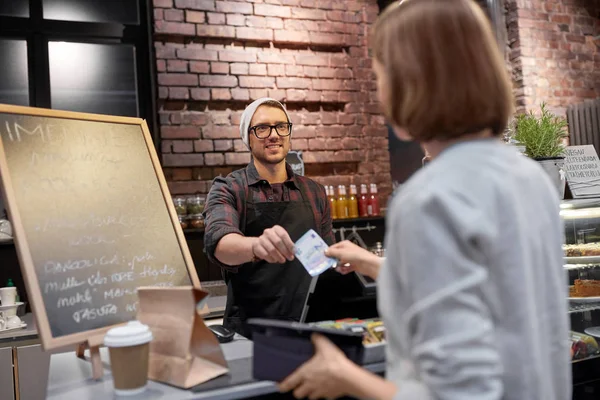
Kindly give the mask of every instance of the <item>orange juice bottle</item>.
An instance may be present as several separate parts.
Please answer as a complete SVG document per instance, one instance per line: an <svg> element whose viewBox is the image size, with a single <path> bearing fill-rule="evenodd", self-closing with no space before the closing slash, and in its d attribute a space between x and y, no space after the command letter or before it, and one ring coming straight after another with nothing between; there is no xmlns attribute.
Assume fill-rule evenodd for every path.
<svg viewBox="0 0 600 400"><path fill-rule="evenodd" d="M338 218L343 219L348 218L349 213L348 212L348 201L346 195L345 186L343 185L339 185L338 187L337 210L337 212Z"/></svg>
<svg viewBox="0 0 600 400"><path fill-rule="evenodd" d="M359 214L358 213L358 207L357 190L356 185L352 184L351 186L350 184L350 195L348 199L349 218L358 218Z"/></svg>
<svg viewBox="0 0 600 400"><path fill-rule="evenodd" d="M338 218L337 211L337 204L336 206L337 201L335 197L335 193L334 188L333 186L325 186L328 199L330 203L330 204L332 219L336 219Z"/></svg>

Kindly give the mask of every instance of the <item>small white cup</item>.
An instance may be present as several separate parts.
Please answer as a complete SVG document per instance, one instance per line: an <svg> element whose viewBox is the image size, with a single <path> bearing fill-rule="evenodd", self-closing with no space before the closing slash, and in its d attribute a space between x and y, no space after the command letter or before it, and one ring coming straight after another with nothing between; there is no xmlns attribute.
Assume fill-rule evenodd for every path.
<svg viewBox="0 0 600 400"><path fill-rule="evenodd" d="M6 321L6 329L11 329L19 327L22 325L22 321L21 320L18 316L15 315L15 316L8 317Z"/></svg>
<svg viewBox="0 0 600 400"><path fill-rule="evenodd" d="M14 305L16 301L16 293L17 295L16 287L3 287L1 288L0 289L0 301L3 306Z"/></svg>

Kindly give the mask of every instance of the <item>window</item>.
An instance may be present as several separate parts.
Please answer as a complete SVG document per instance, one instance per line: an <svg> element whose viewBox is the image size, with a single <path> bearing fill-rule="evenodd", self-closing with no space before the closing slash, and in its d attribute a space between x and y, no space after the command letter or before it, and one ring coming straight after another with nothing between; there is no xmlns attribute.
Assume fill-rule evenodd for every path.
<svg viewBox="0 0 600 400"><path fill-rule="evenodd" d="M156 135L156 122L153 63L151 58L150 17L151 0L16 0L0 1L0 96L0 102L46 108L114 115L140 117L147 120L151 131Z"/></svg>
<svg viewBox="0 0 600 400"><path fill-rule="evenodd" d="M0 39L0 68L1 73L0 76L0 103L26 106L29 105L29 92L27 60L27 44L25 40Z"/></svg>

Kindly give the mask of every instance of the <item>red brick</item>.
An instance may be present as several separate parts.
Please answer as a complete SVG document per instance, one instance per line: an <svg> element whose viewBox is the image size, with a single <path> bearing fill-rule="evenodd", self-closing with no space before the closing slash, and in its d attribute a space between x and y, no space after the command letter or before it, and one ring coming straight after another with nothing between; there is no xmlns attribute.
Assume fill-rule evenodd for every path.
<svg viewBox="0 0 600 400"><path fill-rule="evenodd" d="M204 61L190 61L189 65L190 71L190 72L204 74L208 74L209 72L209 63Z"/></svg>
<svg viewBox="0 0 600 400"><path fill-rule="evenodd" d="M236 112L232 112L231 115L231 124L235 125L239 125L241 121L241 119L242 111L238 111ZM248 91L247 89L240 89L238 90L243 90ZM234 90L233 88L232 90Z"/></svg>
<svg viewBox="0 0 600 400"><path fill-rule="evenodd" d="M160 9L154 9L154 21L164 20L164 10Z"/></svg>
<svg viewBox="0 0 600 400"><path fill-rule="evenodd" d="M189 99L189 92L188 88L184 87L180 87L162 88L163 87L159 88L159 94L161 94L161 99L164 93L162 89L167 90L168 88L168 97L172 99Z"/></svg>
<svg viewBox="0 0 600 400"><path fill-rule="evenodd" d="M315 125L320 124L320 113L318 112L308 112L310 113L305 113L303 116L303 124L308 125Z"/></svg>
<svg viewBox="0 0 600 400"><path fill-rule="evenodd" d="M317 128L317 136L324 137L340 137L344 136L344 133L347 128L342 126L320 126L318 127Z"/></svg>
<svg viewBox="0 0 600 400"><path fill-rule="evenodd" d="M231 13L252 14L253 10L252 4L248 4L247 2L240 2L232 1L226 0L228 1L217 1L216 6L217 10L226 13Z"/></svg>
<svg viewBox="0 0 600 400"><path fill-rule="evenodd" d="M213 140L198 139L200 140L194 140L194 150L195 152L200 153L210 152L214 151L214 147Z"/></svg>
<svg viewBox="0 0 600 400"><path fill-rule="evenodd" d="M210 98L210 90L206 88L192 88L191 91L191 95L192 99L197 100L209 100Z"/></svg>
<svg viewBox="0 0 600 400"><path fill-rule="evenodd" d="M318 76L321 78L333 78L335 75L336 69L328 67L320 67L318 70Z"/></svg>
<svg viewBox="0 0 600 400"><path fill-rule="evenodd" d="M219 61L236 62L256 62L256 53L248 51L232 50L227 49L219 51Z"/></svg>
<svg viewBox="0 0 600 400"><path fill-rule="evenodd" d="M305 139L292 138L292 144L291 148L294 150L299 150L301 151L308 150L308 141L309 140Z"/></svg>
<svg viewBox="0 0 600 400"><path fill-rule="evenodd" d="M340 81L342 80L328 79L312 79L312 85L313 89L320 90L343 90L348 82Z"/></svg>
<svg viewBox="0 0 600 400"><path fill-rule="evenodd" d="M232 97L229 89L219 88L213 88L215 89L211 89L211 99L214 100L231 100Z"/></svg>
<svg viewBox="0 0 600 400"><path fill-rule="evenodd" d="M173 142L173 152L176 153L192 153L194 149L193 142L194 141L188 140L176 140L174 141Z"/></svg>
<svg viewBox="0 0 600 400"><path fill-rule="evenodd" d="M281 64L269 64L267 67L269 76L285 76L285 66Z"/></svg>
<svg viewBox="0 0 600 400"><path fill-rule="evenodd" d="M207 75L200 75L200 86L213 87L236 87L238 84L238 79L234 76L229 76Z"/></svg>
<svg viewBox="0 0 600 400"><path fill-rule="evenodd" d="M206 16L204 12L192 11L186 10L185 13L186 17L185 17L187 22L194 23L205 23L206 19Z"/></svg>
<svg viewBox="0 0 600 400"><path fill-rule="evenodd" d="M280 101L283 101L286 97L286 92L285 90L277 89L268 89L268 97L270 97Z"/></svg>
<svg viewBox="0 0 600 400"><path fill-rule="evenodd" d="M246 27L236 27L236 38L244 40L273 41L273 29L262 29Z"/></svg>
<svg viewBox="0 0 600 400"><path fill-rule="evenodd" d="M230 73L234 75L247 75L248 73L249 68L247 63L234 63L230 64Z"/></svg>
<svg viewBox="0 0 600 400"><path fill-rule="evenodd" d="M222 151L220 152L227 151L233 151L233 141L231 140L214 140L214 147L215 151Z"/></svg>
<svg viewBox="0 0 600 400"><path fill-rule="evenodd" d="M570 15L566 15L557 14L550 16L550 21L553 22L563 24L569 24L572 22L572 18Z"/></svg>
<svg viewBox="0 0 600 400"><path fill-rule="evenodd" d="M270 0L274 3L272 4L280 4L288 6L300 6L301 0Z"/></svg>
<svg viewBox="0 0 600 400"><path fill-rule="evenodd" d="M292 89L287 89L286 93L286 97L287 101L293 101L291 102L301 101L305 101L306 99L306 91L302 90Z"/></svg>
<svg viewBox="0 0 600 400"><path fill-rule="evenodd" d="M314 21L304 20L297 20L289 19L291 20L286 20L284 25L286 30L303 31L320 31L319 23Z"/></svg>
<svg viewBox="0 0 600 400"><path fill-rule="evenodd" d="M153 0L153 5L154 7L167 8L172 8L173 6L173 1L171 0Z"/></svg>
<svg viewBox="0 0 600 400"><path fill-rule="evenodd" d="M230 123L230 117L231 113L229 110L223 111L218 111L214 110L216 111L210 111L210 116L213 123L213 124L218 125L229 125Z"/></svg>
<svg viewBox="0 0 600 400"><path fill-rule="evenodd" d="M188 67L188 63L187 61L179 60L168 60L167 63L167 70L170 72L187 72Z"/></svg>
<svg viewBox="0 0 600 400"><path fill-rule="evenodd" d="M284 25L284 20L280 18L276 17L266 17L266 27L273 29L283 29Z"/></svg>
<svg viewBox="0 0 600 400"><path fill-rule="evenodd" d="M185 112L180 114L181 122L183 124L188 125L201 126L206 125L208 121L208 117L206 113L201 112L197 112L191 111L193 112Z"/></svg>
<svg viewBox="0 0 600 400"><path fill-rule="evenodd" d="M238 88L232 88L231 91L232 98L235 100L249 100L249 98L250 98L248 89Z"/></svg>
<svg viewBox="0 0 600 400"><path fill-rule="evenodd" d="M322 33L310 32L309 37L310 35L310 41L315 44L327 45L344 46L348 44L345 36L341 34L333 33Z"/></svg>
<svg viewBox="0 0 600 400"><path fill-rule="evenodd" d="M172 180L179 181L191 180L192 178L192 169L190 168L173 168L175 169L171 169L172 175Z"/></svg>
<svg viewBox="0 0 600 400"><path fill-rule="evenodd" d="M344 125L351 125L355 123L356 118L357 117L353 114L340 113L338 116L338 123Z"/></svg>
<svg viewBox="0 0 600 400"><path fill-rule="evenodd" d="M335 91L322 91L321 102L338 102L339 98L339 93L341 92Z"/></svg>
<svg viewBox="0 0 600 400"><path fill-rule="evenodd" d="M214 74L228 74L229 72L229 65L228 63L220 62L212 62L210 63L211 69L211 73Z"/></svg>
<svg viewBox="0 0 600 400"><path fill-rule="evenodd" d="M296 62L298 65L321 66L329 66L329 57L326 53L322 55L318 54L313 55L309 54L299 54L295 56Z"/></svg>
<svg viewBox="0 0 600 400"><path fill-rule="evenodd" d="M334 112L327 112L323 111L322 113L321 111L321 123L324 125L332 125L337 123L338 117L337 119L337 114Z"/></svg>
<svg viewBox="0 0 600 400"><path fill-rule="evenodd" d="M270 50L266 50L258 53L257 52L258 62L280 64L294 64L294 56L287 54L283 54L278 51Z"/></svg>
<svg viewBox="0 0 600 400"><path fill-rule="evenodd" d="M346 137L341 139L341 144L343 148L344 149L349 150L356 149L360 149L362 144L360 140L356 138Z"/></svg>
<svg viewBox="0 0 600 400"><path fill-rule="evenodd" d="M208 11L215 11L215 0L175 0L175 7L182 9L188 9Z"/></svg>
<svg viewBox="0 0 600 400"><path fill-rule="evenodd" d="M285 75L288 76L304 76L304 70L302 66L290 65L285 65ZM271 66L273 65L268 65Z"/></svg>
<svg viewBox="0 0 600 400"><path fill-rule="evenodd" d="M156 63L157 72L165 72L166 70L166 61L164 60L160 60L159 58Z"/></svg>
<svg viewBox="0 0 600 400"><path fill-rule="evenodd" d="M207 193L210 187L210 182L196 181L184 181L180 182L167 182L168 184L169 192L174 195L184 194Z"/></svg>
<svg viewBox="0 0 600 400"><path fill-rule="evenodd" d="M243 152L248 151L248 149L241 139L237 139L233 141L234 151L239 152Z"/></svg>
<svg viewBox="0 0 600 400"><path fill-rule="evenodd" d="M227 25L236 26L244 26L245 24L246 17L240 14L226 14L227 24Z"/></svg>
<svg viewBox="0 0 600 400"><path fill-rule="evenodd" d="M233 139L238 138L240 134L239 127L235 126L227 125L218 125L216 126L209 126L202 128L202 137L205 139Z"/></svg>
<svg viewBox="0 0 600 400"><path fill-rule="evenodd" d="M295 125L293 128L293 134L294 138L312 138L316 136L316 131L315 127L312 126L308 127L310 126Z"/></svg>
<svg viewBox="0 0 600 400"><path fill-rule="evenodd" d="M267 97L268 95L267 89L249 89L250 100L255 100L263 97Z"/></svg>
<svg viewBox="0 0 600 400"><path fill-rule="evenodd" d="M290 7L284 6L280 6L261 4L254 4L254 14L257 15L277 17L287 18L291 18L291 11Z"/></svg>
<svg viewBox="0 0 600 400"><path fill-rule="evenodd" d="M257 75L262 76L267 75L267 71L266 64L250 64L249 66L249 70L248 74L251 75Z"/></svg>
<svg viewBox="0 0 600 400"><path fill-rule="evenodd" d="M334 151L311 151L303 154L303 158L305 163L328 163L333 161L334 155Z"/></svg>
<svg viewBox="0 0 600 400"><path fill-rule="evenodd" d="M239 86L249 88L263 88L272 87L275 82L275 78L269 77L243 76L239 76Z"/></svg>
<svg viewBox="0 0 600 400"><path fill-rule="evenodd" d="M327 140L325 139L319 138L315 138L313 139L309 139L308 142L308 149L311 150L326 150L327 148Z"/></svg>
<svg viewBox="0 0 600 400"><path fill-rule="evenodd" d="M245 25L250 27L261 28L268 28L267 18L266 17L256 16L247 16L245 20Z"/></svg>
<svg viewBox="0 0 600 400"><path fill-rule="evenodd" d="M203 48L199 45L192 45L181 49L177 49L177 58L183 59L194 60L199 60L210 61L217 60L217 51Z"/></svg>
<svg viewBox="0 0 600 400"><path fill-rule="evenodd" d="M200 137L200 132L197 127L189 126L162 126L161 129L161 138L166 139L196 139Z"/></svg>
<svg viewBox="0 0 600 400"><path fill-rule="evenodd" d="M184 10L168 9L164 11L164 19L168 21L182 22L184 19Z"/></svg>
<svg viewBox="0 0 600 400"><path fill-rule="evenodd" d="M154 25L156 33L162 33L179 35L188 36L194 36L196 32L195 25L193 24L175 22L161 21L155 21Z"/></svg>
<svg viewBox="0 0 600 400"><path fill-rule="evenodd" d="M208 24L224 25L225 23L225 14L221 13L208 12L207 14Z"/></svg>
<svg viewBox="0 0 600 400"><path fill-rule="evenodd" d="M235 36L235 27L216 25L202 25L198 24L196 27L196 35L202 37L232 38L236 37Z"/></svg>
<svg viewBox="0 0 600 400"><path fill-rule="evenodd" d="M163 154L163 166L168 167L196 166L200 166L204 165L204 154L199 154L194 153L190 154Z"/></svg>
<svg viewBox="0 0 600 400"><path fill-rule="evenodd" d="M308 32L304 31L277 30L274 30L274 41L277 42L294 43L298 43L302 44L311 42Z"/></svg>
<svg viewBox="0 0 600 400"><path fill-rule="evenodd" d="M208 153L204 155L204 159L205 165L210 166L220 165L224 165L224 161L225 161L223 154L219 153Z"/></svg>
<svg viewBox="0 0 600 400"><path fill-rule="evenodd" d="M172 86L198 86L198 79L197 75L191 74L180 74L162 73L158 75L158 81L159 85Z"/></svg>
<svg viewBox="0 0 600 400"><path fill-rule="evenodd" d="M577 43L585 43L585 36L581 35L567 34L565 37L567 41Z"/></svg>
<svg viewBox="0 0 600 400"><path fill-rule="evenodd" d="M171 153L172 151L172 141L170 140L161 140L161 153Z"/></svg>
<svg viewBox="0 0 600 400"><path fill-rule="evenodd" d="M295 7L291 9L292 18L312 20L326 20L326 12L322 10L317 9L301 8L297 8Z"/></svg>
<svg viewBox="0 0 600 400"><path fill-rule="evenodd" d="M243 153L239 152L236 152L232 153L225 153L225 161L226 165L230 165L235 166L240 165L246 165L250 162L251 158L251 154L248 152Z"/></svg>
<svg viewBox="0 0 600 400"><path fill-rule="evenodd" d="M313 67L305 66L304 69L304 75L307 77L318 77L319 75L319 68L317 67Z"/></svg>
<svg viewBox="0 0 600 400"><path fill-rule="evenodd" d="M309 89L311 86L311 79L292 77L278 77L276 79L277 87L281 89L289 88L304 89Z"/></svg>

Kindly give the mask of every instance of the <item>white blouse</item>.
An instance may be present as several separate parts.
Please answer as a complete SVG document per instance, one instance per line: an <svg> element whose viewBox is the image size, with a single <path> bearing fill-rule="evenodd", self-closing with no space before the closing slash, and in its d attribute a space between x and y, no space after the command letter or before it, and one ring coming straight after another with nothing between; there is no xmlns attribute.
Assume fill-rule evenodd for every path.
<svg viewBox="0 0 600 400"><path fill-rule="evenodd" d="M398 385L397 400L455 399L460 400L508 399L513 400L571 400L571 374L566 274L562 264L563 225L560 219L558 197L547 176L537 163L519 154L512 146L490 139L457 144L447 149L425 168L417 172L396 194L389 206L386 237L386 260L378 278L378 305L387 329L387 378Z"/></svg>

